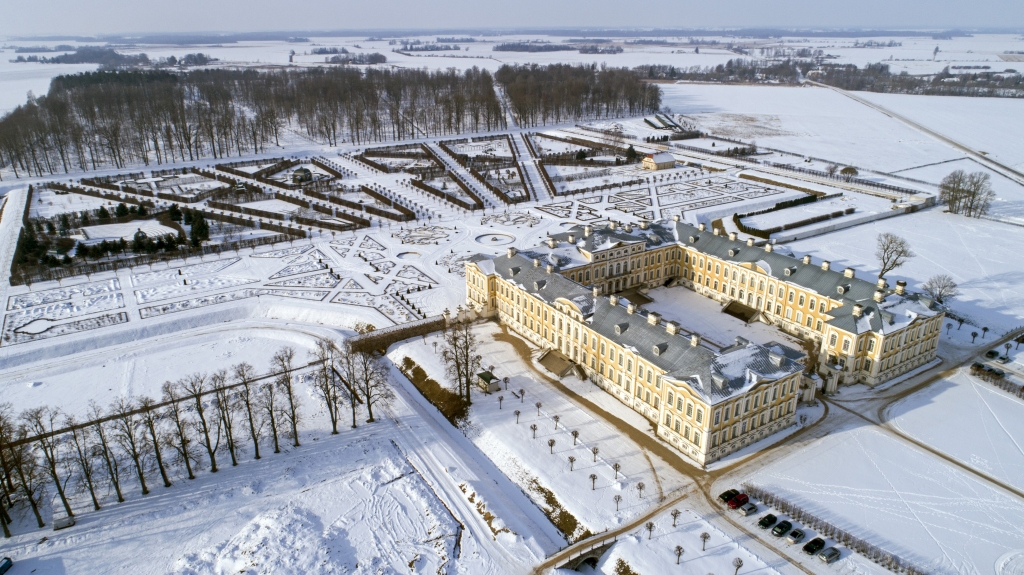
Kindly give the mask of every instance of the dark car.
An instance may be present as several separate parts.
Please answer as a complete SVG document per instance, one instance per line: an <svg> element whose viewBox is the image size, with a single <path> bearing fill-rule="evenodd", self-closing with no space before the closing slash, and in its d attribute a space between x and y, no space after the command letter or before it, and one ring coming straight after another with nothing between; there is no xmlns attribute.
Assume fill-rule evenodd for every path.
<svg viewBox="0 0 1024 575"><path fill-rule="evenodd" d="M0 575L6 573L13 565L13 561L8 557L4 557L0 562Z"/></svg>
<svg viewBox="0 0 1024 575"><path fill-rule="evenodd" d="M782 537L786 535L793 527L791 521L782 521L775 526L772 530L772 534L776 537Z"/></svg>
<svg viewBox="0 0 1024 575"><path fill-rule="evenodd" d="M811 540L811 541L804 545L802 549L804 553L808 554L813 556L819 552L824 548L826 544L824 540L820 538L815 538Z"/></svg>
<svg viewBox="0 0 1024 575"><path fill-rule="evenodd" d="M998 356L1000 352L994 349L987 352L986 351L985 357L988 358L994 358Z"/></svg>
<svg viewBox="0 0 1024 575"><path fill-rule="evenodd" d="M727 503L740 493L736 489L731 489L726 491L719 495L719 498L723 503Z"/></svg>
<svg viewBox="0 0 1024 575"><path fill-rule="evenodd" d="M740 493L735 496L727 502L728 507L732 509L736 509L749 502L749 498L746 494Z"/></svg>
<svg viewBox="0 0 1024 575"><path fill-rule="evenodd" d="M805 537L805 533L800 529L794 529L787 538L787 541L792 544L795 544L801 541Z"/></svg>
<svg viewBox="0 0 1024 575"><path fill-rule="evenodd" d="M777 522L777 517L772 514L767 514L759 520L758 525L761 529L767 529L773 525Z"/></svg>

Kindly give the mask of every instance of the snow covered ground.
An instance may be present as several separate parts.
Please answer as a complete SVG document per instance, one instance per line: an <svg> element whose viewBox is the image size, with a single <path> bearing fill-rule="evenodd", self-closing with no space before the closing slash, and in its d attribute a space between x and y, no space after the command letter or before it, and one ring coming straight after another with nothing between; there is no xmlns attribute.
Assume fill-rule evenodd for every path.
<svg viewBox="0 0 1024 575"><path fill-rule="evenodd" d="M503 332L496 324L488 322L475 327L485 368L493 365L496 377L510 377L507 390L486 394L476 388L466 435L541 508L553 508L544 491L549 490L560 507L578 520L575 536L587 531L595 533L627 523L661 500L662 496L684 485L686 479L616 430L577 405L569 398L538 379L509 343L495 339ZM404 357L410 357L437 381L445 385L444 367L433 346L439 335L409 341L390 349L389 356L395 364L401 365ZM647 488L642 494L636 486L641 482ZM576 442L570 432L574 430L580 432ZM614 495L622 498L617 510ZM530 429L537 424L536 439ZM616 462L622 467L617 473L613 466ZM548 440L555 440L554 448L549 448ZM572 465L567 458L571 456L577 458ZM517 424L515 410L521 411ZM598 447L596 456L591 450ZM592 485L591 474L596 475Z"/></svg>
<svg viewBox="0 0 1024 575"><path fill-rule="evenodd" d="M139 230L151 237L156 237L170 234L177 235L176 230L160 224L155 220L140 220L131 222L90 226L81 229L89 242L107 241L123 239L130 242Z"/></svg>
<svg viewBox="0 0 1024 575"><path fill-rule="evenodd" d="M974 219L942 212L942 208L933 208L910 215L883 220L788 244L796 255L810 254L817 259L830 260L834 268L853 267L873 280L878 270L874 256L877 234L891 232L906 238L917 255L902 267L888 274L890 285L901 279L908 280L910 289L917 290L931 276L942 273L949 274L959 286L961 294L949 305L959 314L972 319L977 328L988 327L997 334L1024 324L1024 303L1018 296L1024 267L1019 256L1024 248L1024 235L1019 227L993 221Z"/></svg>
<svg viewBox="0 0 1024 575"><path fill-rule="evenodd" d="M997 561L1006 554L1019 552L1024 534L1019 518L1024 511L1024 502L880 430L853 426L830 434L752 474L750 481L791 501L868 541L924 567L928 572L966 574L995 572ZM966 427L962 427L964 435L972 432Z"/></svg>
<svg viewBox="0 0 1024 575"><path fill-rule="evenodd" d="M951 377L940 381L890 407L888 414L899 429L972 467L976 468L1020 489L1024 489L1024 401L972 376L965 367ZM935 425L937 421L957 421L958 425Z"/></svg>

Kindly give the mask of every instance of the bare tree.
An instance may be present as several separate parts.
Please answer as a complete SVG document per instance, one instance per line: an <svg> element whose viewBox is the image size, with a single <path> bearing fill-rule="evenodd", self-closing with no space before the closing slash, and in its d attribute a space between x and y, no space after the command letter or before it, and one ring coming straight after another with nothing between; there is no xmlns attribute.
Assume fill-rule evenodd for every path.
<svg viewBox="0 0 1024 575"><path fill-rule="evenodd" d="M215 393L217 411L225 442L233 466L238 466L235 436L235 428L237 409L232 390L227 386L227 370L219 370L211 376L210 381Z"/></svg>
<svg viewBox="0 0 1024 575"><path fill-rule="evenodd" d="M575 462L576 462L576 458L574 456L570 455L569 457L568 455L568 461L570 464L570 471L573 471Z"/></svg>
<svg viewBox="0 0 1024 575"><path fill-rule="evenodd" d="M60 499L68 517L74 516L69 503L65 489L65 483L68 478L61 479L58 472L58 467L62 467L63 456L58 443L59 437L52 433L60 427L56 424L61 417L61 412L57 409L46 407L38 407L26 411L22 416L28 428L29 433L38 437L36 443L43 455L47 471L55 486Z"/></svg>
<svg viewBox="0 0 1024 575"><path fill-rule="evenodd" d="M168 476L160 449L160 445L165 441L163 434L157 429L159 414L156 409L156 402L152 398L143 396L138 403L142 410L142 420L149 433L149 437L152 449L165 487L170 487L172 484Z"/></svg>
<svg viewBox="0 0 1024 575"><path fill-rule="evenodd" d="M80 427L74 416L68 415L64 421L64 427L71 430L71 444L74 450L71 457L77 466L81 479L89 493L95 510L101 509L96 493L95 484L96 473L94 455L91 444L91 432L89 427Z"/></svg>
<svg viewBox="0 0 1024 575"><path fill-rule="evenodd" d="M337 428L340 417L341 402L343 402L341 384L335 368L335 359L336 345L334 341L328 338L317 338L314 349L308 352L316 368L313 373L314 391L327 411L332 427L332 434L338 434Z"/></svg>
<svg viewBox="0 0 1024 575"><path fill-rule="evenodd" d="M655 525L652 521L648 521L645 525L645 529L646 529L649 535L650 540L652 536L655 529Z"/></svg>
<svg viewBox="0 0 1024 575"><path fill-rule="evenodd" d="M739 558L735 558L732 563L732 564L735 568L734 575L737 575L739 570L743 565L743 561Z"/></svg>
<svg viewBox="0 0 1024 575"><path fill-rule="evenodd" d="M838 165L834 163L831 163L826 166L825 170L827 174L831 177L835 176L839 169Z"/></svg>
<svg viewBox="0 0 1024 575"><path fill-rule="evenodd" d="M477 350L478 344L476 336L468 322L457 322L445 328L442 335L442 357L448 378L457 385L459 394L463 395L466 402L471 404L471 390L476 373L480 370L481 360Z"/></svg>
<svg viewBox="0 0 1024 575"><path fill-rule="evenodd" d="M621 502L622 498L622 496L618 494L616 494L613 498L614 501L616 505L616 511L620 510L619 509L619 506Z"/></svg>
<svg viewBox="0 0 1024 575"><path fill-rule="evenodd" d="M885 277L887 273L904 265L907 261L915 256L910 247L909 243L903 238L889 232L885 232L878 235L877 240L877 246L875 255L878 260L880 267L879 278Z"/></svg>
<svg viewBox="0 0 1024 575"><path fill-rule="evenodd" d="M168 381L162 385L163 398L167 406L167 412L174 427L174 440L173 447L184 464L190 481L195 478L191 462L195 459L192 447L192 442L188 432L189 426L181 405L182 398L179 390L180 384L175 384Z"/></svg>
<svg viewBox="0 0 1024 575"><path fill-rule="evenodd" d="M335 370L335 374L342 383L342 387L338 390L349 402L351 408L352 428L357 428L357 405L363 402L358 393L356 381L362 377L362 370L365 366L365 362L358 356L358 352L352 348L350 342L346 341L338 363L341 371Z"/></svg>
<svg viewBox="0 0 1024 575"><path fill-rule="evenodd" d="M272 356L272 365L277 368L278 374L275 381L283 394L287 403L284 410L284 415L290 426L294 447L299 447L300 443L298 431L298 426L300 419L298 400L294 383L294 360L295 350L289 346L285 346Z"/></svg>
<svg viewBox="0 0 1024 575"><path fill-rule="evenodd" d="M710 534L707 532L703 532L700 534L700 538L702 541L702 551L706 551L706 544L707 542L710 538Z"/></svg>
<svg viewBox="0 0 1024 575"><path fill-rule="evenodd" d="M204 396L209 390L206 374L196 373L183 378L179 383L187 396L192 400L194 411L197 418L197 426L202 435L203 441L210 461L212 474L218 472L216 453L220 443L220 426L216 424L216 419L208 417L204 403Z"/></svg>
<svg viewBox="0 0 1024 575"><path fill-rule="evenodd" d="M141 489L142 495L147 495L149 491L145 478L145 465L146 447L143 435L139 432L140 420L135 413L135 406L128 399L121 397L112 404L111 410L114 416L113 422L115 431L114 438L124 451L131 457Z"/></svg>
<svg viewBox="0 0 1024 575"><path fill-rule="evenodd" d="M18 479L18 484L30 507L37 521L37 526L42 529L45 525L40 513L40 505L46 496L45 485L45 473L29 444L23 444L8 449L12 459L11 463ZM23 425L17 428L14 439L22 440L28 437L28 428Z"/></svg>
<svg viewBox="0 0 1024 575"><path fill-rule="evenodd" d="M120 475L120 466L116 455L110 447L110 443L108 440L106 430L102 422L104 414L102 408L94 402L90 402L89 419L94 422L94 428L99 440L100 454L103 460L108 480L115 491L118 503L125 502L121 488Z"/></svg>
<svg viewBox="0 0 1024 575"><path fill-rule="evenodd" d="M389 377L390 373L389 369L379 356L368 352L364 352L365 358L361 360L366 363L365 376L359 380L359 389L366 404L368 412L368 422L374 422L373 406L377 405L389 406L394 398L394 393L390 385Z"/></svg>
<svg viewBox="0 0 1024 575"><path fill-rule="evenodd" d="M233 380L237 387L242 409L244 409L248 425L250 437L255 452L254 459L258 460L261 458L259 450L259 442L262 432L263 420L259 415L258 402L252 384L256 376L254 368L245 362L232 366L232 372Z"/></svg>
<svg viewBox="0 0 1024 575"><path fill-rule="evenodd" d="M683 556L684 551L683 547L678 545L677 545L674 550L675 553L677 558L677 566L680 562L682 554Z"/></svg>
<svg viewBox="0 0 1024 575"><path fill-rule="evenodd" d="M982 172L976 172L969 174L962 170L956 170L945 177L940 184L939 201L946 204L951 213L962 214L971 217L980 217L986 214L995 195L991 188L990 174Z"/></svg>
<svg viewBox="0 0 1024 575"><path fill-rule="evenodd" d="M922 287L923 291L940 304L945 302L958 296L959 292L958 287L951 276L947 274L940 274L930 277Z"/></svg>
<svg viewBox="0 0 1024 575"><path fill-rule="evenodd" d="M673 522L672 527L676 527L677 522L678 518L681 514L681 513L678 509L674 509L670 514L672 518Z"/></svg>
<svg viewBox="0 0 1024 575"><path fill-rule="evenodd" d="M274 453L280 453L278 422L279 405L278 391L276 383L272 381L264 383L259 386L259 405L264 414L269 425L274 447Z"/></svg>

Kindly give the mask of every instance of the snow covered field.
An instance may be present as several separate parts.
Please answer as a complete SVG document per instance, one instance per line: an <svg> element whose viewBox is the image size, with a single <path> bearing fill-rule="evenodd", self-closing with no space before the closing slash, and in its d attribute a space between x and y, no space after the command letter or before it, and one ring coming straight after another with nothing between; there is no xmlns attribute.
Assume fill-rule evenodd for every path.
<svg viewBox="0 0 1024 575"><path fill-rule="evenodd" d="M943 379L889 408L889 415L899 429L972 467L976 468L1020 489L1024 489L1024 402L1001 390L968 374L966 367L947 379ZM935 425L937 421L957 421L958 425Z"/></svg>
<svg viewBox="0 0 1024 575"><path fill-rule="evenodd" d="M153 238L169 234L177 235L177 231L161 224L154 220L140 220L131 222L90 226L81 229L89 242L107 241L123 239L131 241L139 230Z"/></svg>
<svg viewBox="0 0 1024 575"><path fill-rule="evenodd" d="M833 268L851 267L873 279L878 270L874 255L876 244L875 237L881 232L891 232L906 238L917 255L904 266L888 274L890 284L899 279L909 280L911 289L917 290L933 274L948 273L959 286L961 293L950 305L956 312L972 319L978 328L987 327L997 334L1024 324L1024 304L1018 296L1024 270L1019 255L1024 249L1024 235L1019 227L993 221L974 219L942 212L941 208L933 208L911 215L879 221L788 244L796 255L809 254L817 258L831 261Z"/></svg>
<svg viewBox="0 0 1024 575"><path fill-rule="evenodd" d="M963 574L995 572L996 562L1006 554L1020 551L1024 533L1019 518L1024 511L1024 502L884 432L853 426L830 434L799 451L774 462L751 476L750 481L792 501L856 535L920 565L930 572Z"/></svg>

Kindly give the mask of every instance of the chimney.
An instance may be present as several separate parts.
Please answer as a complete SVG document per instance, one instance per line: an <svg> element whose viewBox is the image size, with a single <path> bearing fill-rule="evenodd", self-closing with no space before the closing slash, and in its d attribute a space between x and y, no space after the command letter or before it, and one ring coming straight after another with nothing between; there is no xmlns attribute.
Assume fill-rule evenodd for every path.
<svg viewBox="0 0 1024 575"><path fill-rule="evenodd" d="M773 252L773 245L769 243L765 245L764 250L769 253Z"/></svg>
<svg viewBox="0 0 1024 575"><path fill-rule="evenodd" d="M600 296L601 288L598 286L594 286L592 289L593 296L596 298Z"/></svg>
<svg viewBox="0 0 1024 575"><path fill-rule="evenodd" d="M576 236L573 234L569 234L568 237L568 242L571 244L575 244L576 242Z"/></svg>
<svg viewBox="0 0 1024 575"><path fill-rule="evenodd" d="M885 297L885 293L883 290L879 289L874 292L874 294L873 298L875 302L880 302L884 301Z"/></svg>
<svg viewBox="0 0 1024 575"><path fill-rule="evenodd" d="M748 238L746 242L746 244L748 247L752 247L754 246L754 242L753 238Z"/></svg>
<svg viewBox="0 0 1024 575"><path fill-rule="evenodd" d="M844 277L849 278L854 278L855 276L855 270L849 267L844 270Z"/></svg>
<svg viewBox="0 0 1024 575"><path fill-rule="evenodd" d="M809 255L804 255L802 259L802 263L806 265L812 264L811 263L811 256Z"/></svg>
<svg viewBox="0 0 1024 575"><path fill-rule="evenodd" d="M718 228L714 228L713 231L713 235L717 236L720 235L720 231L722 231Z"/></svg>
<svg viewBox="0 0 1024 575"><path fill-rule="evenodd" d="M907 282L903 280L898 280L896 286L895 293L901 296L905 295Z"/></svg>
<svg viewBox="0 0 1024 575"><path fill-rule="evenodd" d="M677 322L673 321L667 321L666 324L666 332L671 335L677 335L679 331L679 326Z"/></svg>
<svg viewBox="0 0 1024 575"><path fill-rule="evenodd" d="M830 262L828 261L822 261L821 265L821 269L827 272L830 268Z"/></svg>
<svg viewBox="0 0 1024 575"><path fill-rule="evenodd" d="M549 237L547 240L547 244L549 248L553 249L557 247L557 241L554 237Z"/></svg>
<svg viewBox="0 0 1024 575"><path fill-rule="evenodd" d="M549 274L553 273L554 269L554 265L552 264L547 264L545 268L547 273Z"/></svg>
<svg viewBox="0 0 1024 575"><path fill-rule="evenodd" d="M884 278L880 277L877 282L877 284L876 284L879 289L883 290L887 288L887 282Z"/></svg>
<svg viewBox="0 0 1024 575"><path fill-rule="evenodd" d="M701 337L697 334L693 334L692 336L691 334L691 345L692 347L696 347L700 345L701 341Z"/></svg>
<svg viewBox="0 0 1024 575"><path fill-rule="evenodd" d="M627 304L627 308L626 309L628 314L633 315L636 311L636 305L631 302Z"/></svg>
<svg viewBox="0 0 1024 575"><path fill-rule="evenodd" d="M613 306L617 306L619 301L619 296L613 294L609 296L609 303Z"/></svg>
<svg viewBox="0 0 1024 575"><path fill-rule="evenodd" d="M643 230L647 230L649 226L649 224L646 220L642 220L639 224L640 229Z"/></svg>
<svg viewBox="0 0 1024 575"><path fill-rule="evenodd" d="M516 255L517 251L515 247L511 247L507 249L507 256L510 258Z"/></svg>
<svg viewBox="0 0 1024 575"><path fill-rule="evenodd" d="M677 214L672 216L672 218L674 222L679 222L681 219L679 214Z"/></svg>
<svg viewBox="0 0 1024 575"><path fill-rule="evenodd" d="M584 227L584 236L585 238L590 236L593 232L593 227L590 225L588 225Z"/></svg>
<svg viewBox="0 0 1024 575"><path fill-rule="evenodd" d="M854 304L851 314L852 312L853 317L858 318L862 317L864 307L860 304Z"/></svg>
<svg viewBox="0 0 1024 575"><path fill-rule="evenodd" d="M736 241L738 236L736 232L730 232L728 235L729 240L732 241Z"/></svg>
<svg viewBox="0 0 1024 575"><path fill-rule="evenodd" d="M628 233L630 233L632 230L632 226L630 223L626 223L624 226L624 231Z"/></svg>
<svg viewBox="0 0 1024 575"><path fill-rule="evenodd" d="M536 267L534 268L540 267L541 262L539 258L534 258L533 261L533 267Z"/></svg>
<svg viewBox="0 0 1024 575"><path fill-rule="evenodd" d="M657 326L661 318L660 314L653 312L648 312L647 318L648 324Z"/></svg>
<svg viewBox="0 0 1024 575"><path fill-rule="evenodd" d="M608 225L608 229L612 230L616 230L618 225L617 222L613 221L610 221Z"/></svg>
<svg viewBox="0 0 1024 575"><path fill-rule="evenodd" d="M705 231L706 231L706 224L704 223L700 223L698 226L698 230L702 232Z"/></svg>

